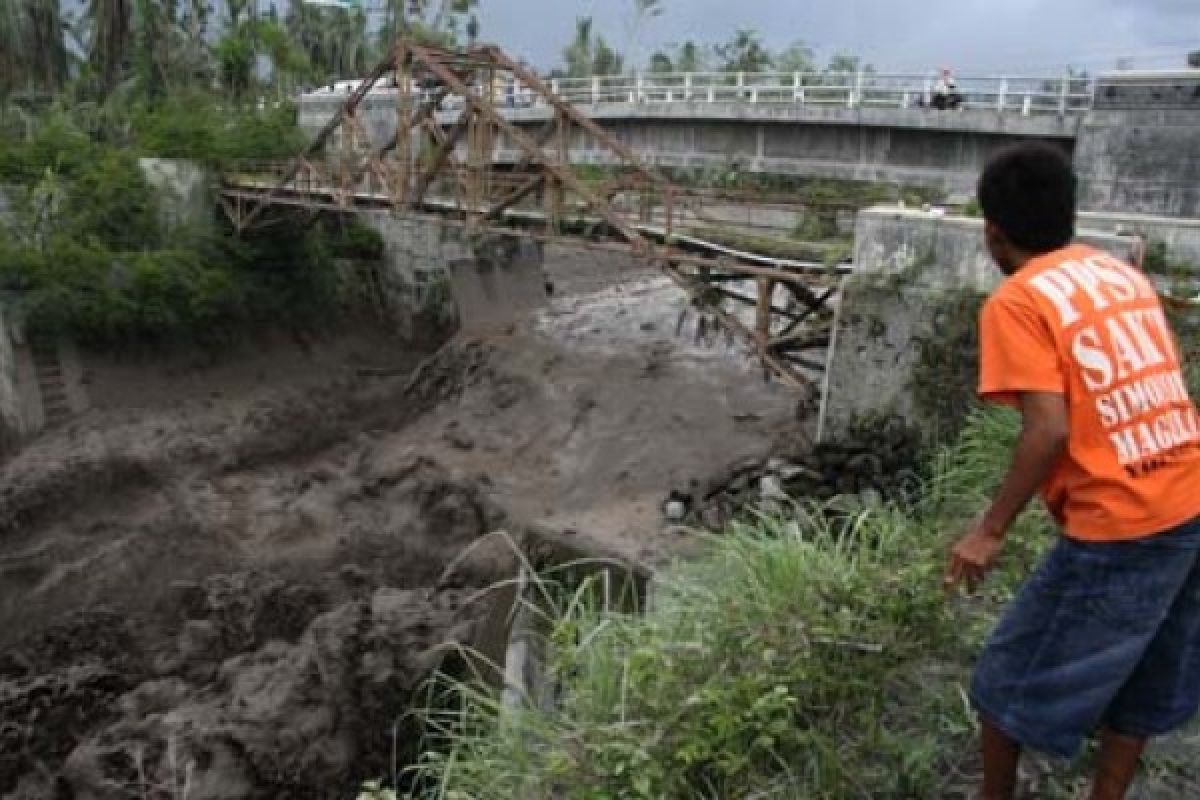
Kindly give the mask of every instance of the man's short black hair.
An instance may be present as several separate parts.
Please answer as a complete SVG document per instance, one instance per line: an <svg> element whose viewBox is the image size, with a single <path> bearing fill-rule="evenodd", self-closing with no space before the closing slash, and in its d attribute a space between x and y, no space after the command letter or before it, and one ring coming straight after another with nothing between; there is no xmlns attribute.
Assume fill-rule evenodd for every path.
<svg viewBox="0 0 1200 800"><path fill-rule="evenodd" d="M1072 166L1065 153L1053 145L1037 142L1029 142L1005 148L990 159L979 181L978 196L985 219L997 226L1014 246L1035 254L1053 251L1069 244L1074 235L1077 181Z"/></svg>

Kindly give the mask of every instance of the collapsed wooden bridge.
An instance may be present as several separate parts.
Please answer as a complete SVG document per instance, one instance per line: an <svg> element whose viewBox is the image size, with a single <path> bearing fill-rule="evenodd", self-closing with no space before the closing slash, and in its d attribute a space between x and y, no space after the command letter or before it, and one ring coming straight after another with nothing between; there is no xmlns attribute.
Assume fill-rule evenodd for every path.
<svg viewBox="0 0 1200 800"><path fill-rule="evenodd" d="M239 231L269 222L271 214L295 208L309 214L384 209L399 215L437 215L442 222L464 226L469 233L501 232L587 247L624 250L655 265L690 296L695 307L744 340L767 370L795 389L808 389L814 372L823 370L830 337L827 309L841 282L841 267L772 257L714 243L695 231L722 224L707 211L715 205L748 201L746 197L682 188L640 163L632 151L561 97L537 76L494 46L480 46L459 53L401 40L392 55L372 69L303 152L286 164L247 164L223 176L220 197L223 208ZM553 109L553 118L533 135L510 122L501 109L506 86L520 86ZM396 133L381 137L366 130L357 111L372 90L396 96ZM581 132L618 166L589 181L569 162L568 143ZM493 156L499 145L520 152L516 164L497 165Z"/></svg>

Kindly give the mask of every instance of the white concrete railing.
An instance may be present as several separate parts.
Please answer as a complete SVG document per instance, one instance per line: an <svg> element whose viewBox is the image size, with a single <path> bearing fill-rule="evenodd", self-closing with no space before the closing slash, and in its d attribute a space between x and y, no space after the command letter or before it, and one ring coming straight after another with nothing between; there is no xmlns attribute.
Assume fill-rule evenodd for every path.
<svg viewBox="0 0 1200 800"><path fill-rule="evenodd" d="M570 79L548 79L552 91L574 105L591 107L619 104L734 104L860 108L905 108L932 107L936 83L930 75L859 73L754 73L700 72L692 73L650 73ZM1066 78L958 77L955 91L964 110L984 110L1025 115L1085 113L1092 108L1096 84L1089 78ZM493 89L498 105L524 109L544 105L542 98L518 83L508 82ZM350 94L358 82L348 81L305 95L313 100ZM444 105L449 108L461 107L461 98L449 97ZM371 94L396 92L387 88L375 90Z"/></svg>
<svg viewBox="0 0 1200 800"><path fill-rule="evenodd" d="M552 90L577 105L656 103L735 103L814 106L903 108L933 105L935 83L932 77L912 74L838 73L720 73L627 74L622 76L551 80ZM1024 114L1055 113L1083 113L1092 107L1093 85L1089 79L984 77L957 79L957 92L962 108ZM533 95L517 87L505 92L504 99L518 106Z"/></svg>

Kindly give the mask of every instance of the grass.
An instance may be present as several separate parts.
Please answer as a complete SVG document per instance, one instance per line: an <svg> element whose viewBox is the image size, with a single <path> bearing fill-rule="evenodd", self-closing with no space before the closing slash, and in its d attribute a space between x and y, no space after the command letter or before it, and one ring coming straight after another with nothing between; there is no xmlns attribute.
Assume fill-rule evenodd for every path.
<svg viewBox="0 0 1200 800"><path fill-rule="evenodd" d="M719 226L689 228L687 233L706 240L732 248L768 257L800 261L808 261L831 265L838 263L850 254L850 245L846 240L820 242L802 241L792 238L747 232L739 229Z"/></svg>
<svg viewBox="0 0 1200 800"><path fill-rule="evenodd" d="M572 588L542 584L548 666L558 701L550 708L503 706L495 693L467 683L444 682L424 715L428 738L423 759L407 774L414 796L435 800L624 800L628 798L829 798L967 798L976 780L975 723L964 696L974 657L996 615L1053 536L1051 524L1042 512L1027 513L1015 527L1002 567L980 595L970 599L946 599L939 584L947 546L981 506L1004 469L1018 423L1010 412L974 412L958 442L932 457L926 490L909 504L835 517L814 506L798 506L786 516L749 518L710 540L703 554L662 572L643 615L609 611L603 574ZM1070 798L1086 769L1086 761L1066 770L1059 766L1038 773L1038 797ZM1164 781L1185 779L1194 765L1166 759L1150 763Z"/></svg>

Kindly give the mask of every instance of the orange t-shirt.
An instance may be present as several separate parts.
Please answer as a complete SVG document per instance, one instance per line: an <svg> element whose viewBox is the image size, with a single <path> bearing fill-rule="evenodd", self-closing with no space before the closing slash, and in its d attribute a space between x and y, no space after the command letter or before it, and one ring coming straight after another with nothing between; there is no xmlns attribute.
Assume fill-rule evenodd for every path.
<svg viewBox="0 0 1200 800"><path fill-rule="evenodd" d="M1066 451L1042 487L1042 498L1067 535L1080 540L1105 541L1134 539L1171 529L1200 515L1200 423L1182 373L1178 348L1153 285L1140 270L1087 245L1074 245L1033 259L1011 277L987 301L981 315L981 396L988 401L1015 405L1021 391L1062 393L1067 401L1070 433Z"/></svg>

